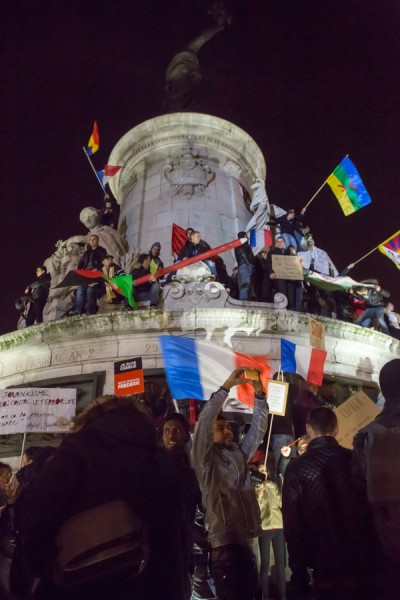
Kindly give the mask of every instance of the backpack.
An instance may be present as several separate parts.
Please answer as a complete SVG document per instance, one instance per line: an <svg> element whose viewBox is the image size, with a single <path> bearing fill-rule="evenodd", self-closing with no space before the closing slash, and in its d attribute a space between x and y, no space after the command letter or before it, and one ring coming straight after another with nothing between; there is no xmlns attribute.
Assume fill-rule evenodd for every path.
<svg viewBox="0 0 400 600"><path fill-rule="evenodd" d="M146 566L149 555L149 546L144 526L131 507L122 500L114 500L79 513L71 517L61 525L56 539L57 555L53 577L54 582L58 587L77 588L113 578L124 579L130 579L139 575Z"/></svg>
<svg viewBox="0 0 400 600"><path fill-rule="evenodd" d="M376 533L381 542L382 548L386 555L393 560L400 561L400 425L393 427L386 427L375 422L373 429L366 433L365 447L367 495L372 511Z"/></svg>

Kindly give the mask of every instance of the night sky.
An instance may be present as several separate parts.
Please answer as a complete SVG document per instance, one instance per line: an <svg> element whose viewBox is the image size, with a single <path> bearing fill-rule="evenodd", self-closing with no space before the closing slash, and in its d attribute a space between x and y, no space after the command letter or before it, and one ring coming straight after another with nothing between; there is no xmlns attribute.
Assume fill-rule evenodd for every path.
<svg viewBox="0 0 400 600"><path fill-rule="evenodd" d="M400 139L400 2L394 0L228 0L224 3L233 16L232 24L201 49L199 56L203 82L203 97L196 110L225 118L247 131L261 148L267 162L267 191L271 202L283 207L301 209L346 154L353 160L371 196L373 204L346 218L327 185L307 212L317 246L327 251L339 270L373 248L400 229L400 164L398 147ZM94 119L99 123L100 151L92 157L97 169L103 168L114 145L126 132L144 120L163 114L162 94L168 62L210 23L206 10L210 2L198 0L84 0L63 2L51 0L4 0L1 26L1 106L0 134L2 185L3 284L0 299L0 334L15 329L18 316L13 301L35 277L35 267L53 253L55 241L87 232L79 220L79 212L85 205L102 206L102 193L81 148L89 141ZM399 272L391 261L377 251L351 271L352 278L379 277L383 287L390 290L396 307L400 311Z"/></svg>

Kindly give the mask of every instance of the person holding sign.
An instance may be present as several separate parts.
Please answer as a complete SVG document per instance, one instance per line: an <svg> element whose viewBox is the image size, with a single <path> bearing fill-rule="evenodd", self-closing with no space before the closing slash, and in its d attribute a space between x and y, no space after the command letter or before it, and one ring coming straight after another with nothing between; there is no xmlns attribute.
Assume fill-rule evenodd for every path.
<svg viewBox="0 0 400 600"><path fill-rule="evenodd" d="M267 427L269 410L262 384L257 373L240 368L233 371L225 382L211 397L200 414L194 434L192 454L192 464L195 469L202 493L205 516L211 547L211 569L219 600L254 600L258 582L258 571L257 567L259 556L258 537L261 533L260 513L248 466L249 461L261 443ZM220 413L232 387L250 382L255 392L253 417L250 429L239 446L233 440L233 433L228 422Z"/></svg>

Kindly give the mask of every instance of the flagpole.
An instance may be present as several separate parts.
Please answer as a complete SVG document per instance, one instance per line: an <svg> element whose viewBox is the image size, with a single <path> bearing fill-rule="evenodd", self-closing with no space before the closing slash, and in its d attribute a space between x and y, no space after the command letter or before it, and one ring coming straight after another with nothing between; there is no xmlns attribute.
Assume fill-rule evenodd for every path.
<svg viewBox="0 0 400 600"><path fill-rule="evenodd" d="M322 189L327 182L328 177L315 193L308 202L302 210L305 211L317 195ZM349 154L346 154L345 158L349 157Z"/></svg>
<svg viewBox="0 0 400 600"><path fill-rule="evenodd" d="M360 258L353 263L353 265L355 265L367 257L379 248L379 245L378 245L367 253L365 254Z"/></svg>
<svg viewBox="0 0 400 600"><path fill-rule="evenodd" d="M87 152L85 147L82 147L83 150L85 155L86 156L93 171L99 184L101 187L104 193L106 193L105 187L103 185L99 178L92 162Z"/></svg>
<svg viewBox="0 0 400 600"><path fill-rule="evenodd" d="M306 210L307 208L311 203L317 195L322 189L325 185L326 185L327 181L326 179L323 183L311 198L307 203L302 210L302 212Z"/></svg>

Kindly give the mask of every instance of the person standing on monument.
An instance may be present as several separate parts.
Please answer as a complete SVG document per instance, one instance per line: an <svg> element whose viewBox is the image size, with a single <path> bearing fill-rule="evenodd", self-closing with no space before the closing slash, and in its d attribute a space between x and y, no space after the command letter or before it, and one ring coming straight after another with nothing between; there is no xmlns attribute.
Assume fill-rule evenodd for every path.
<svg viewBox="0 0 400 600"><path fill-rule="evenodd" d="M49 294L51 277L47 272L45 265L39 265L36 270L36 280L25 289L25 294L29 296L30 304L26 318L26 325L27 327L36 323L43 323L43 311Z"/></svg>

